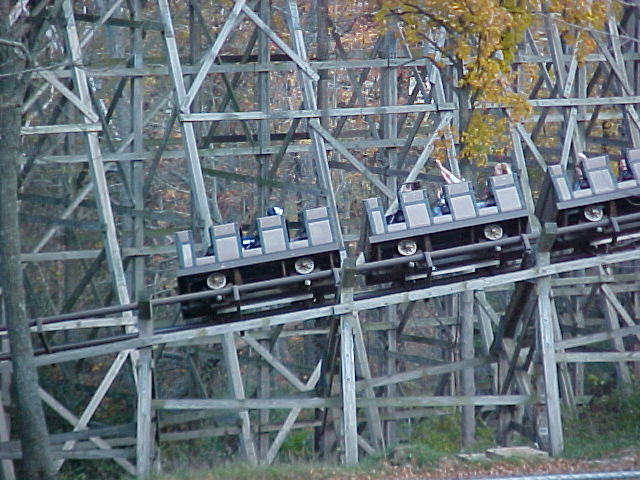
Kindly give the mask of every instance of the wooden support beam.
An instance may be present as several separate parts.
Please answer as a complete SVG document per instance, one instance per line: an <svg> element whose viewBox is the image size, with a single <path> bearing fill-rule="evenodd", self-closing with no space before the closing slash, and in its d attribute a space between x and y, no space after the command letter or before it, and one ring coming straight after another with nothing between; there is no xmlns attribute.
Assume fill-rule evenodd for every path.
<svg viewBox="0 0 640 480"><path fill-rule="evenodd" d="M137 397L136 470L137 478L146 479L151 473L154 439L152 421L153 412L151 407L152 393L152 351L150 346L139 350L137 366L138 379L137 388ZM152 307L147 293L143 293L139 296L139 329L141 337L149 337L153 332L153 322Z"/></svg>
<svg viewBox="0 0 640 480"><path fill-rule="evenodd" d="M358 432L355 373L354 325L357 320L355 314L350 312L340 316L340 362L341 380L343 436L344 448L344 464L349 465L354 465L358 463ZM340 303L351 303L353 299L353 293L355 278L355 261L351 258L344 260L341 274Z"/></svg>
<svg viewBox="0 0 640 480"><path fill-rule="evenodd" d="M66 421L74 426L74 431L76 431L76 427L79 423L79 419L45 390L39 388L39 393L43 401L44 402ZM130 474L135 476L136 469L128 460L114 456L114 461L118 464ZM89 440L102 450L111 450L111 446L104 440L98 437L93 437ZM60 466L65 459L65 455L60 455L61 460L59 462ZM63 447L62 452L68 451L70 450Z"/></svg>
<svg viewBox="0 0 640 480"><path fill-rule="evenodd" d="M551 456L558 456L563 450L563 437L556 360L556 354L554 346L554 335L552 319L549 278L543 278L538 281L537 289L538 299L537 346L539 351L543 378L543 391L539 392L540 398L546 412L546 432L542 427L537 431L539 438L547 441L547 447Z"/></svg>
<svg viewBox="0 0 640 480"><path fill-rule="evenodd" d="M286 437L294 426L296 420L302 409L301 407L294 407L290 411L281 428L278 432L264 458L264 463L269 465L275 460L276 456ZM321 371L321 362L319 362L306 383L305 388L310 390L314 389L320 377Z"/></svg>
<svg viewBox="0 0 640 480"><path fill-rule="evenodd" d="M355 343L355 349L358 371L361 377L369 381L372 377L364 337L358 314L354 312L352 325ZM372 445L375 451L383 453L386 449L383 430L379 410L375 407L370 407L366 411L368 427L370 431ZM375 392L371 387L367 387L363 391L365 398L375 398Z"/></svg>
<svg viewBox="0 0 640 480"><path fill-rule="evenodd" d="M252 348L270 365L277 371L292 385L298 390L302 392L312 391L316 386L310 387L304 383L280 361L270 352L248 333L245 332L241 339L244 341Z"/></svg>
<svg viewBox="0 0 640 480"><path fill-rule="evenodd" d="M234 336L233 332L223 333L221 337L227 372L229 383L229 389L236 401L241 402L245 401L245 394ZM241 424L241 433L240 437L244 455L251 465L257 465L258 461L251 425L249 414L247 409L243 409L238 412Z"/></svg>
<svg viewBox="0 0 640 480"><path fill-rule="evenodd" d="M461 360L470 360L475 358L474 338L474 291L465 291L460 296L460 356ZM473 444L475 440L475 408L472 406L463 406L461 420L462 424L462 445L469 449ZM465 396L474 396L476 392L475 381L474 368L469 367L461 370L461 393Z"/></svg>
<svg viewBox="0 0 640 480"><path fill-rule="evenodd" d="M182 131L183 141L189 174L195 210L202 229L202 238L209 240L209 234L208 230L212 223L206 188L204 183L193 123L180 121ZM173 23L170 11L168 0L157 0L159 16L163 25L163 34L171 78L173 83L173 89L176 105L184 106L187 96L182 67L180 61Z"/></svg>

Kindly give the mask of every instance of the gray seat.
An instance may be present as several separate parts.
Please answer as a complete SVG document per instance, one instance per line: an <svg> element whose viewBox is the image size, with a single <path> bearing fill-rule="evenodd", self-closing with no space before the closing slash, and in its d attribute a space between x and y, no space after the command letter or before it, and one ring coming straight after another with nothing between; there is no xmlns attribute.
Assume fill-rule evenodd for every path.
<svg viewBox="0 0 640 480"><path fill-rule="evenodd" d="M378 235L386 233L386 220L379 199L374 197L375 198L370 198L363 201L370 231L374 235Z"/></svg>
<svg viewBox="0 0 640 480"><path fill-rule="evenodd" d="M597 195L608 193L615 191L617 187L615 178L609 166L607 154L583 160L582 164L583 172L588 181L592 191Z"/></svg>
<svg viewBox="0 0 640 480"><path fill-rule="evenodd" d="M553 185L556 195L557 200L562 201L560 202L571 200L572 196L568 181L565 173L560 165L550 165L547 170Z"/></svg>
<svg viewBox="0 0 640 480"><path fill-rule="evenodd" d="M303 218L310 246L320 245L334 242L335 238L333 234L329 217L328 210L325 206L312 209L308 209L303 212Z"/></svg>
<svg viewBox="0 0 640 480"><path fill-rule="evenodd" d="M400 204L403 212L406 225L409 229L427 226L432 224L431 214L425 190L413 190L415 191L402 192L400 195Z"/></svg>
<svg viewBox="0 0 640 480"><path fill-rule="evenodd" d="M228 224L216 225L211 228L211 236L213 245L214 253L216 256L217 262L221 262L231 260L235 260L241 258L242 246L240 231L239 227L237 223L230 223Z"/></svg>
<svg viewBox="0 0 640 480"><path fill-rule="evenodd" d="M444 194L446 199L454 221L458 221L473 218L478 216L476 201L470 182L466 181L444 185Z"/></svg>
<svg viewBox="0 0 640 480"><path fill-rule="evenodd" d="M496 203L496 206L501 213L521 209L524 207L517 182L516 174L511 173L497 176L493 176L489 178L489 187L491 190Z"/></svg>
<svg viewBox="0 0 640 480"><path fill-rule="evenodd" d="M196 265L196 256L192 230L187 230L174 233L174 237L176 246L178 261L180 268L189 268Z"/></svg>
<svg viewBox="0 0 640 480"><path fill-rule="evenodd" d="M282 215L270 215L272 216L262 217L257 219L258 233L260 237L262 250L267 254L284 251L288 249L289 245L289 236L285 217ZM253 249L249 249L244 252L249 253Z"/></svg>

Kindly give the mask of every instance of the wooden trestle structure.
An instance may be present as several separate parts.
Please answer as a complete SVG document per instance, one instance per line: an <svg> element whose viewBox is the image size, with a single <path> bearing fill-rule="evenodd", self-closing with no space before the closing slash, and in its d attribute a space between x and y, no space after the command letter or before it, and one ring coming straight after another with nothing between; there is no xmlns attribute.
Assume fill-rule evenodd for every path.
<svg viewBox="0 0 640 480"><path fill-rule="evenodd" d="M599 49L580 60L576 48L564 44L554 23L547 20L528 33L515 62L535 112L529 123L512 125L510 160L521 181L535 231L541 234L535 266L511 273L402 292L360 293L351 261L343 262L339 303L226 324L168 329L178 311L165 300L174 286L175 254L169 233L192 226L206 242L207 228L237 213L239 203L249 201L254 215L264 212L270 198L326 205L342 221L345 244L355 242L358 208L348 204L342 185L349 174L392 205L399 182L431 179L424 168L443 132L456 125L457 99L445 76L425 58L434 52L412 52L394 30L375 41L360 39L348 22L361 22L368 2L355 1L348 20L332 21L321 1L234 0L232 10L201 5L201 1L138 0L103 2L104 10L89 11L72 0L53 1L48 56L53 66L34 73L32 94L25 106L22 219L41 236L23 254L28 287L39 300L32 310L41 319L34 326L34 340L46 339L48 348L35 358L40 368L67 368L70 362L103 362L103 378L81 402L43 387L42 399L68 429L51 435L59 459L111 459L128 472L144 477L158 458L158 445L211 436L238 436L240 453L252 464L272 463L292 430L317 431L318 451L353 465L363 453L382 452L399 441L398 425L445 410L461 412L464 445L472 445L476 415L487 415L505 444L518 432L555 455L563 450L561 410L585 401L585 374L594 363L614 365L616 383L630 384L640 332L639 248L551 264L546 249L554 230L533 220L533 194L548 162L571 167L578 152L620 154L624 148L640 148L640 3L627 1L620 18L611 18L593 37ZM137 394L136 415L124 426L99 426L93 419L127 368ZM11 461L20 455L7 424L10 364L4 356L0 424L1 456L4 479L15 478ZM191 201L193 217L165 213L175 199ZM226 181L238 186L228 208L215 192ZM55 295L39 284L53 281L54 270L65 272ZM33 207L45 204L50 223L44 228ZM88 241L74 233L75 229L100 231ZM453 146L447 157L454 172L459 170ZM42 179L60 178L59 189L41 184ZM79 335L88 328L96 331L91 344ZM220 372L214 380L204 376L213 366ZM487 114L503 115L499 106L491 106ZM84 312L69 315L80 301Z"/></svg>

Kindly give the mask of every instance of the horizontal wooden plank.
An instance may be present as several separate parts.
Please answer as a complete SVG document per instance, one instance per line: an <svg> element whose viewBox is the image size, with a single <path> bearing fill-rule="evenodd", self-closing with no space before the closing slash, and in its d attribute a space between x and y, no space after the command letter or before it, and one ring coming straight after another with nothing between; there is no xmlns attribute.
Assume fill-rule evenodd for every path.
<svg viewBox="0 0 640 480"><path fill-rule="evenodd" d="M556 352L556 362L577 363L596 363L619 362L635 362L640 361L640 352L588 352L566 353Z"/></svg>
<svg viewBox="0 0 640 480"><path fill-rule="evenodd" d="M340 407L341 401L337 398L319 398L279 398L238 400L234 399L191 399L187 400L179 399L153 400L152 406L159 410L203 410L210 409L215 410L278 409L305 408L321 408ZM395 407L399 408L420 407L488 406L521 405L535 401L532 397L525 395L479 395L477 396L427 396L360 398L356 399L358 407Z"/></svg>
<svg viewBox="0 0 640 480"><path fill-rule="evenodd" d="M336 117L411 113L445 111L452 111L455 107L453 103L444 103L439 105L431 104L423 104L343 108L319 110L293 110L271 111L267 112L257 111L209 113L197 113L185 114L181 116L181 120L191 122L214 121L261 120L274 120L283 119L306 118Z"/></svg>
<svg viewBox="0 0 640 480"><path fill-rule="evenodd" d="M555 342L555 349L565 349L588 345L626 336L640 334L640 326L633 326L631 327L626 327L613 330L612 331L602 332L567 339Z"/></svg>
<svg viewBox="0 0 640 480"><path fill-rule="evenodd" d="M87 124L84 123L80 124L65 124L53 125L31 126L23 126L21 129L21 135L39 135L77 133L94 132L98 132L102 131L102 125L99 123L89 123Z"/></svg>

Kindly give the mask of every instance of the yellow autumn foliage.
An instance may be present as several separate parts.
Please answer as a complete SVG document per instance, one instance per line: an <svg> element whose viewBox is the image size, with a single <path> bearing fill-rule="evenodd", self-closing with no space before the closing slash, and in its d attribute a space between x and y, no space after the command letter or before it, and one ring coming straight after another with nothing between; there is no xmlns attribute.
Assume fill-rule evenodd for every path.
<svg viewBox="0 0 640 480"><path fill-rule="evenodd" d="M529 27L543 26L546 17L556 25L565 43L575 45L579 60L596 49L597 45L590 32L601 31L611 8L611 0L381 0L381 7L374 17L381 25L390 26L400 25L407 41L414 46L428 46L440 53L439 61L434 55L425 55L434 59L434 64L445 73L444 78L451 78L455 71L455 82L451 83L461 101L467 101L469 105L468 114L459 120L460 128L461 156L479 164L485 163L488 155L503 153L508 146L510 122L525 120L532 112L526 94L516 93L513 87L516 82L516 72L513 63L519 44L523 41L525 32ZM446 42L442 45L433 40L442 29L447 33ZM485 111L488 105L504 108L505 114Z"/></svg>

